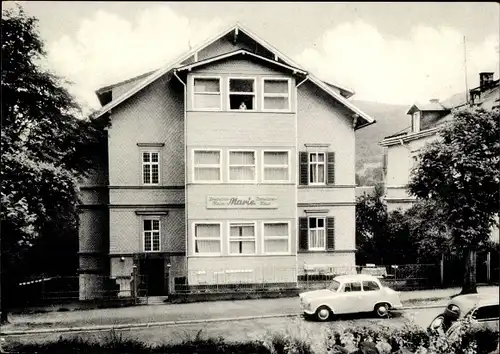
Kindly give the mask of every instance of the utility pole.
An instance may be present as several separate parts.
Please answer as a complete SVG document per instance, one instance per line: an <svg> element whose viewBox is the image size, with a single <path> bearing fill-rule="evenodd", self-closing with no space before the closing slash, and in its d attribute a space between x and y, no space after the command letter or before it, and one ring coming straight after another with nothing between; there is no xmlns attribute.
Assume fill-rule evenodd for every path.
<svg viewBox="0 0 500 354"><path fill-rule="evenodd" d="M466 45L466 38L464 35L463 39L464 43L464 62L465 80L465 96L466 104L470 103L469 102L469 96L468 98L469 92L468 88L467 75L467 61L466 56L467 58Z"/></svg>

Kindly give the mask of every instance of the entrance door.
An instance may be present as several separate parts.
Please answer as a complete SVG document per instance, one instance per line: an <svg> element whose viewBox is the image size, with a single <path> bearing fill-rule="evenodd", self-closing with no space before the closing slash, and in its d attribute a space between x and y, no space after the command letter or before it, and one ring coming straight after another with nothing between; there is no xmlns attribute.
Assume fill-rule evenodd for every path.
<svg viewBox="0 0 500 354"><path fill-rule="evenodd" d="M140 268L139 268L141 276L144 277L148 296L160 296L166 294L166 290L165 267L163 258L147 258L140 261Z"/></svg>

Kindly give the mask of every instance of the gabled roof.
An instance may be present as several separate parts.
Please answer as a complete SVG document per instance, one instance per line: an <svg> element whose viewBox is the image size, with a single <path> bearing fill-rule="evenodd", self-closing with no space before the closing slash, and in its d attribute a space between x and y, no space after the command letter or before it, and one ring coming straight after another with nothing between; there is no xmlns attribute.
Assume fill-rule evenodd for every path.
<svg viewBox="0 0 500 354"><path fill-rule="evenodd" d="M413 112L418 111L448 111L451 109L447 107L438 102L433 101L433 102L428 103L424 104L416 103L411 106L407 113L408 114L413 114Z"/></svg>
<svg viewBox="0 0 500 354"><path fill-rule="evenodd" d="M153 72L149 75L144 74L144 79L140 81L135 86L107 104L96 114L95 118L102 116L128 99L161 77L175 69L180 69L185 66L178 66L184 61L219 39L233 32L237 33L241 31L274 55L275 64L280 64L303 71L307 76L306 80L310 81L354 113L353 120L357 121L358 117L365 121L355 125L355 130L371 124L375 123L374 119L356 107L345 98L352 96L354 92L344 87L327 83L307 72L298 64L279 51L263 39L259 37L243 26L239 22L235 25L231 26L201 45L172 61L165 66ZM100 92L107 88L116 86L116 84L97 90ZM341 93L339 93L334 89L338 89ZM130 82L130 79L125 82Z"/></svg>
<svg viewBox="0 0 500 354"><path fill-rule="evenodd" d="M275 65L293 72L294 73L298 73L303 75L307 75L307 72L301 69L278 62L250 52L244 49L240 49L235 51L223 54L213 57L182 66L178 67L173 70L178 71L191 70L191 69L209 64L226 59L241 55L245 55L253 58L259 60Z"/></svg>

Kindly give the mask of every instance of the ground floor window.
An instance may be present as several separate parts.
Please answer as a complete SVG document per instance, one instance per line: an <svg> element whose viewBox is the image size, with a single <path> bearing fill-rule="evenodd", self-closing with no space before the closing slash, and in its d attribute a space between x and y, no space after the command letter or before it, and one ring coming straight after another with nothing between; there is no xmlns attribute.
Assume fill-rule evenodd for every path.
<svg viewBox="0 0 500 354"><path fill-rule="evenodd" d="M160 219L144 219L143 222L143 232L144 252L151 252L160 251Z"/></svg>
<svg viewBox="0 0 500 354"><path fill-rule="evenodd" d="M229 254L252 254L256 253L255 232L255 223L230 223L229 244Z"/></svg>
<svg viewBox="0 0 500 354"><path fill-rule="evenodd" d="M195 254L219 254L221 251L221 225L217 223L198 223L194 225L194 232Z"/></svg>
<svg viewBox="0 0 500 354"><path fill-rule="evenodd" d="M264 253L289 253L289 244L290 236L289 223L285 222L264 222L263 229Z"/></svg>

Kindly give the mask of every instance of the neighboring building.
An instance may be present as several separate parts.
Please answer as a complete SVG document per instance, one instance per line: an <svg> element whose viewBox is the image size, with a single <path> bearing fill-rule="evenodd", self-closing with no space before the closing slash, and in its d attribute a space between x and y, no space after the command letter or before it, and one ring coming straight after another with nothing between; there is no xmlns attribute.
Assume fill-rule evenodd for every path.
<svg viewBox="0 0 500 354"><path fill-rule="evenodd" d="M452 119L452 109L458 109L467 105L464 98L462 103L453 107L440 103L438 99L433 99L427 104L415 104L411 106L407 113L410 117L411 124L405 131L386 137L380 144L386 148L384 159L385 181L386 192L385 197L389 211L400 208L404 210L410 207L416 199L409 195L406 189L412 167L417 160L418 154L425 145L437 138L437 134L442 124ZM487 110L499 109L500 103L500 95L499 80L494 80L492 72L484 72L479 74L480 85L469 91L469 106L474 107L481 107ZM492 238L498 240L498 229L494 228Z"/></svg>
<svg viewBox="0 0 500 354"><path fill-rule="evenodd" d="M306 268L323 267L352 270L355 265L355 131L375 121L347 100L354 93L347 89L321 81L241 25L236 25L162 69L98 90L97 94L103 107L96 117L109 115L111 121L102 166L81 188L82 198L80 225L80 297L90 298L114 284L123 296L130 295L130 277L135 265L139 274L147 276L148 295L165 295L173 291L175 284L188 284L295 283ZM104 284L111 275L113 284Z"/></svg>

